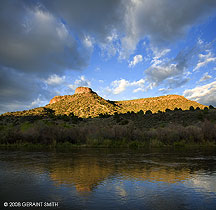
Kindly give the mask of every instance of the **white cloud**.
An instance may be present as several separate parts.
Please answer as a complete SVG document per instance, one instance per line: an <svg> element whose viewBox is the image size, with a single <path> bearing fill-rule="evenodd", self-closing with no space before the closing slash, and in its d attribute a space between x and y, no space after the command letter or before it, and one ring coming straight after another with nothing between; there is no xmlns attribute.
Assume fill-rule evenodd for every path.
<svg viewBox="0 0 216 210"><path fill-rule="evenodd" d="M93 42L94 42L92 38L89 36L85 36L83 40L84 45L88 48L92 49L93 47Z"/></svg>
<svg viewBox="0 0 216 210"><path fill-rule="evenodd" d="M178 75L181 73L183 73L183 69L178 66L177 64L172 63L170 64L164 64L160 66L161 65L153 65L145 71L145 73L150 81L151 81L157 84L156 85L170 77Z"/></svg>
<svg viewBox="0 0 216 210"><path fill-rule="evenodd" d="M203 42L201 43L198 42L196 45L191 48L185 48L179 51L176 57L163 57L169 53L171 49L158 50L157 48L155 49L151 47L151 50L154 56L151 62L152 65L148 68L144 72L146 76L149 83L149 87L150 89L161 84L162 84L166 85L166 89L171 89L182 86L184 84L190 79L189 74L191 74L190 69L193 65L192 61L194 56L196 56L201 52L205 51L207 49L211 47L209 46L215 42L213 40L211 43L207 44Z"/></svg>
<svg viewBox="0 0 216 210"><path fill-rule="evenodd" d="M129 81L125 80L126 79L122 79L120 80L116 80L111 83L112 86L114 87L112 92L114 93L112 94L118 94L124 91L125 91L125 90L129 85L130 84Z"/></svg>
<svg viewBox="0 0 216 210"><path fill-rule="evenodd" d="M64 83L65 82L65 78L67 77L63 76L61 77L55 74L51 75L50 76L46 81L45 79L45 83L47 83L49 85L60 85Z"/></svg>
<svg viewBox="0 0 216 210"><path fill-rule="evenodd" d="M184 59L184 58L179 57L179 58L176 57L175 59L169 58L171 59L165 58L164 57L165 55L170 52L170 49L166 48L167 49L161 49L151 46L150 49L153 55L153 57L151 61L151 66L147 69L145 71L146 76L150 83L151 88L157 85L165 80L170 77L174 77L174 76L178 75L184 71L185 62L180 62L185 60ZM180 67L179 63L183 63L182 64Z"/></svg>
<svg viewBox="0 0 216 210"><path fill-rule="evenodd" d="M109 59L110 57L114 56L119 53L120 49L120 39L119 41L120 37L119 38L118 34L116 30L112 30L110 34L109 33L107 37L105 37L105 42L103 42L99 43L99 45L102 50L101 54L105 59Z"/></svg>
<svg viewBox="0 0 216 210"><path fill-rule="evenodd" d="M151 47L151 49L153 53L154 56L151 62L152 64L156 65L161 63L165 61L163 60L161 60L161 58L168 54L171 50L167 48L168 49L160 49L153 47Z"/></svg>
<svg viewBox="0 0 216 210"><path fill-rule="evenodd" d="M216 57L214 57L214 56L210 50L208 50L204 51L208 54L199 54L199 60L195 68L194 67L194 71L195 71L203 67L212 62L216 62Z"/></svg>
<svg viewBox="0 0 216 210"><path fill-rule="evenodd" d="M136 93L140 91L144 92L145 90L142 88L137 88L133 90L133 93Z"/></svg>
<svg viewBox="0 0 216 210"><path fill-rule="evenodd" d="M101 70L101 68L99 67L97 67L93 70L96 72L100 72Z"/></svg>
<svg viewBox="0 0 216 210"><path fill-rule="evenodd" d="M120 57L124 59L135 51L137 43L143 38L148 37L153 43L169 43L184 35L188 30L192 24L198 22L203 18L212 14L213 14L216 3L212 0L205 1L199 0L190 0L192 1L185 0L179 1L175 1L175 3L171 0L131 0L127 1L125 0L125 14L124 18L125 24L125 36L121 40L122 47Z"/></svg>
<svg viewBox="0 0 216 210"><path fill-rule="evenodd" d="M26 107L30 109L37 107L43 106L48 103L48 101L41 98L41 95L39 95L39 97L33 101L31 103L29 106Z"/></svg>
<svg viewBox="0 0 216 210"><path fill-rule="evenodd" d="M137 64L143 61L143 59L142 55L138 55L134 56L132 61L129 63L129 67L133 67Z"/></svg>
<svg viewBox="0 0 216 210"><path fill-rule="evenodd" d="M199 81L202 82L212 78L212 76L208 74L208 72L207 72L205 73L204 73L202 77Z"/></svg>
<svg viewBox="0 0 216 210"><path fill-rule="evenodd" d="M211 104L215 106L216 104L216 81L213 82L206 85L200 86L198 86L192 89L188 89L184 91L183 95L187 98L191 100L193 100L198 101L198 102L206 105L210 105Z"/></svg>
<svg viewBox="0 0 216 210"><path fill-rule="evenodd" d="M21 102L32 100L38 97L38 92L45 94L38 83L39 78L46 78L50 75L55 74L60 75L66 70L80 70L87 66L95 45L105 51L111 56L117 55L119 58L126 59L133 54L139 42L145 39L151 43L158 44L166 44L176 40L187 32L192 25L209 16L215 12L216 4L216 0L183 0L179 1L165 0L117 0L101 1L97 0L85 1L84 5L82 1L56 0L49 1L45 0L29 1L25 1L13 0L14 4L9 1L1 1L0 14L0 28L2 28L0 35L0 66L13 69L18 74L22 74L18 79L12 75L8 75L8 81L2 77L0 84L3 87L1 92L10 92L11 94L5 94L1 99L1 104L10 102L15 104L17 100ZM149 87L153 87L162 78L174 77L173 72L168 70L166 66L173 69L179 76L184 70L185 65L183 61L179 62L175 60L166 61L158 59L169 50L165 50L161 55L155 55L153 65L159 64L149 72L148 79L152 79ZM90 86L90 81L81 78L69 87L73 89L79 85ZM49 83L56 84L60 83L61 79L55 78L50 78ZM144 88L137 85L135 91L139 91ZM211 56L207 62L214 62ZM8 18L8 10L13 15ZM161 72L162 68L166 69L164 74ZM159 69L158 78L156 71ZM8 82L12 81L9 88ZM124 84L122 86L124 90Z"/></svg>
<svg viewBox="0 0 216 210"><path fill-rule="evenodd" d="M111 83L112 88L107 88L114 94L119 94L125 91L127 87L139 87L132 91L135 93L139 91L145 91L144 86L145 88L145 80L143 79L141 79L137 81L133 81L131 82L124 79L119 79L121 80L116 80Z"/></svg>
<svg viewBox="0 0 216 210"><path fill-rule="evenodd" d="M87 80L83 74L81 77L80 75L80 79L75 80L74 84L72 84L68 85L68 88L72 90L74 90L78 87L82 86L86 87L90 87L91 85L91 83L88 79Z"/></svg>

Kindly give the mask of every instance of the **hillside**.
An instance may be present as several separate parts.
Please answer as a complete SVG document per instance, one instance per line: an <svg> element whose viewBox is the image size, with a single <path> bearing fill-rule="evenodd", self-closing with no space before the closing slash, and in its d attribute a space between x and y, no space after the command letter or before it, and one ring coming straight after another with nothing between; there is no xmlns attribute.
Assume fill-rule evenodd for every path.
<svg viewBox="0 0 216 210"><path fill-rule="evenodd" d="M167 109L173 110L176 108L180 108L183 110L188 110L192 106L195 108L199 107L200 109L204 109L205 106L196 102L187 99L182 96L176 95L170 95L157 97L138 99L133 100L117 101L112 101L106 100L99 96L89 88L80 87L75 90L75 95L56 96L52 99L49 104L44 107L41 107L29 110L7 113L3 114L3 116L12 115L16 116L47 115L51 113L57 115L68 115L72 113L77 116L82 118L95 117L99 116L101 114L107 114L112 115L115 113L121 114L119 113L135 112L151 110L153 113L157 113L159 111L163 111L163 112Z"/></svg>

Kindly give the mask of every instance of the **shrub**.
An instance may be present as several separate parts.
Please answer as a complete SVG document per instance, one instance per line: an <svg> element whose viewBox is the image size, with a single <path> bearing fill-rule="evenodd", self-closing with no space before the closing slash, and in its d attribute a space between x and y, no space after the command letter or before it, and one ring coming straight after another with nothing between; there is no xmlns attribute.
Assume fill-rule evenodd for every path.
<svg viewBox="0 0 216 210"><path fill-rule="evenodd" d="M145 115L144 114L143 110L139 110L141 111L137 112L137 114L143 116L141 115Z"/></svg>
<svg viewBox="0 0 216 210"><path fill-rule="evenodd" d="M126 125L130 122L127 120L122 120L120 123L120 125Z"/></svg>
<svg viewBox="0 0 216 210"><path fill-rule="evenodd" d="M166 112L171 112L171 110L167 108L165 111Z"/></svg>
<svg viewBox="0 0 216 210"><path fill-rule="evenodd" d="M152 111L151 110L147 110L145 114L152 114Z"/></svg>
<svg viewBox="0 0 216 210"><path fill-rule="evenodd" d="M214 109L214 107L215 106L211 105L210 104L209 109Z"/></svg>

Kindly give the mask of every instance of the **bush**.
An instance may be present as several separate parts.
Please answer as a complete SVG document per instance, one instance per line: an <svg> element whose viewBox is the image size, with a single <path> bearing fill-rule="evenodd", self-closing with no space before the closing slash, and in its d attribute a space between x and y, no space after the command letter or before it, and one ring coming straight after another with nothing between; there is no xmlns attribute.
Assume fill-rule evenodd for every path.
<svg viewBox="0 0 216 210"><path fill-rule="evenodd" d="M144 114L143 110L139 110L141 111L137 112L137 114L143 116L141 115L145 115Z"/></svg>
<svg viewBox="0 0 216 210"><path fill-rule="evenodd" d="M211 105L210 104L209 109L214 109L214 107L215 106Z"/></svg>
<svg viewBox="0 0 216 210"><path fill-rule="evenodd" d="M145 114L148 114L146 115L151 114L152 114L152 111L151 110L147 110Z"/></svg>
<svg viewBox="0 0 216 210"><path fill-rule="evenodd" d="M171 110L167 108L165 111L166 112L171 112Z"/></svg>

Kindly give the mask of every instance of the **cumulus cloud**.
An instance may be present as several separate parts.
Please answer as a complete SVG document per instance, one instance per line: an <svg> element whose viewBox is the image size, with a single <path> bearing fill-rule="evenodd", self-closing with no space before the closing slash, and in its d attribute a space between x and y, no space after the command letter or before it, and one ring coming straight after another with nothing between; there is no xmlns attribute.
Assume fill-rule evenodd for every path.
<svg viewBox="0 0 216 210"><path fill-rule="evenodd" d="M125 90L129 85L130 84L129 81L128 81L124 79L120 79L122 80L117 80L113 81L111 85L114 87L112 92L114 93L112 94L119 94L124 91L125 91Z"/></svg>
<svg viewBox="0 0 216 210"><path fill-rule="evenodd" d="M138 55L134 56L132 61L129 63L129 67L133 67L137 64L143 61L143 59L142 55Z"/></svg>
<svg viewBox="0 0 216 210"><path fill-rule="evenodd" d="M160 84L164 82L168 82L168 85L172 86L172 83L175 83L177 88L177 84L182 85L186 80L182 78L184 75L185 71L188 66L188 63L194 53L194 49L189 49L191 50L186 50L180 51L178 55L174 58L166 59L159 59L162 57L158 56L155 56L152 61L152 65L148 68L144 72L150 84L151 88ZM164 53L160 53L160 55L166 54Z"/></svg>
<svg viewBox="0 0 216 210"><path fill-rule="evenodd" d="M47 80L43 81L47 84L50 85L60 85L64 83L66 78L67 77L63 76L62 77L55 74L53 74L49 76Z"/></svg>
<svg viewBox="0 0 216 210"><path fill-rule="evenodd" d="M29 103L37 99L40 92L45 98L46 91L42 90L38 80L47 80L48 83L53 84L61 81L56 78L49 78L50 75L61 75L67 70L81 70L88 66L89 61L95 45L101 49L101 54L112 56L116 55L121 59L126 59L133 54L139 41L146 37L153 43L164 43L177 40L175 39L183 36L190 26L211 15L215 11L216 5L216 0L184 0L180 1L164 0L111 0L107 1L95 0L88 1L84 0L39 0L35 1L17 0L2 0L0 10L0 25L1 29L0 38L0 72L5 76L1 86L1 94L9 93L6 97L1 98L1 104L16 104L16 98L19 102L23 101L24 104ZM151 79L152 83L160 83L164 79L168 78L176 73L180 74L184 68L184 61L176 61L168 62L167 65L152 66L146 71L148 79ZM73 90L76 85L89 85L90 83L81 78L69 87ZM123 90L125 86L123 81L120 86ZM144 88L137 86L136 92ZM155 56L154 65L159 59ZM168 53L168 49L162 53ZM164 68L165 73L161 72Z"/></svg>
<svg viewBox="0 0 216 210"><path fill-rule="evenodd" d="M153 52L153 57L151 62L153 65L157 65L165 61L163 60L165 59L160 59L162 58L172 50L168 49L160 49L153 47L151 47L151 51Z"/></svg>
<svg viewBox="0 0 216 210"><path fill-rule="evenodd" d="M216 2L213 0L196 0L176 2L169 0L144 1L140 0L112 0L106 1L94 0L87 2L84 0L55 0L51 1L47 0L32 2L17 0L3 0L1 3L0 16L0 26L5 29L1 31L0 40L0 64L24 71L45 72L50 71L55 72L67 69L81 69L87 65L94 43L96 43L104 49L108 50L110 54L115 55L117 52L121 58L127 58L136 48L137 43L145 37L149 37L152 41L160 42L174 40L185 33L187 28L199 20L213 13L216 7ZM8 18L8 10L13 15Z"/></svg>
<svg viewBox="0 0 216 210"><path fill-rule="evenodd" d="M133 92L135 93L139 91L144 91L145 84L145 80L143 79L141 79L137 81L130 82L130 81L123 79L119 79L121 80L116 80L111 83L112 88L110 89L113 94L119 94L125 91L127 87L133 87L131 86L137 87L139 88L134 89Z"/></svg>
<svg viewBox="0 0 216 210"><path fill-rule="evenodd" d="M125 23L125 35L122 39L122 50L120 55L123 59L132 53L135 49L138 42L142 37L148 36L152 42L157 43L165 43L176 40L178 38L182 37L193 23L195 23L201 20L205 17L210 15L215 11L216 3L214 0L209 0L205 1L199 0L192 0L189 2L186 0L179 1L165 0L157 0L153 1L149 0L144 1L140 0L130 0L125 4L126 10L124 19Z"/></svg>
<svg viewBox="0 0 216 210"><path fill-rule="evenodd" d="M0 113L3 113L7 111L11 111L20 110L28 108L28 106L30 106L32 102L38 98L41 92L44 95L39 97L41 100L45 101L50 98L50 94L47 90L43 89L43 87L39 79L32 78L32 77L28 75L29 74L25 75L22 73L18 73L12 69L9 69L4 67L0 67L0 102L1 100L0 107ZM35 108L37 105L33 104L33 106L35 105Z"/></svg>
<svg viewBox="0 0 216 210"><path fill-rule="evenodd" d="M208 74L208 72L204 73L202 77L199 81L202 82L208 80L212 78L212 76Z"/></svg>
<svg viewBox="0 0 216 210"><path fill-rule="evenodd" d="M66 69L80 69L87 65L86 59L88 60L87 56L83 57L82 46L78 49L76 41L70 33L67 26L40 4L32 5L24 4L24 1L9 1L11 0L1 2L0 15L0 27L3 28L0 35L0 61L1 65L15 69L22 72L47 75L51 72L53 73L63 71ZM10 11L12 15L8 19L8 11ZM86 49L83 45L83 52L86 52Z"/></svg>
<svg viewBox="0 0 216 210"><path fill-rule="evenodd" d="M120 58L124 59L134 52L135 49L138 42L145 37L149 37L154 42L165 42L174 40L177 38L182 37L190 26L195 23L210 15L215 11L216 3L214 0L208 0L204 1L200 0L192 0L189 2L186 0L172 2L172 0L157 0L153 1L149 0L111 0L107 1L91 0L91 2L87 2L84 0L64 0L60 1L56 0L51 1L47 0L42 1L48 9L56 16L60 17L66 21L71 27L77 31L79 36L85 36L86 32L93 35L97 43L108 44L108 47L115 40L113 34L120 40L120 50L113 49L118 45L112 45L112 48L106 48L112 50L114 54L119 52Z"/></svg>
<svg viewBox="0 0 216 210"><path fill-rule="evenodd" d="M151 49L153 53L153 57L151 62L151 66L144 71L144 73L149 83L149 88L151 89L161 84L167 85L167 89L171 89L179 87L183 85L189 80L188 75L192 73L188 70L194 67L193 61L197 56L202 59L204 58L207 59L211 57L212 53L207 55L202 52L211 51L211 45L214 44L214 40L209 43L200 42L200 39L193 47L189 48L185 48L179 51L175 57L165 57L166 54L170 52L170 49L162 49L160 50L152 48Z"/></svg>
<svg viewBox="0 0 216 210"><path fill-rule="evenodd" d="M75 80L74 84L67 85L69 86L67 87L71 90L74 90L78 87L82 86L86 87L90 87L91 86L91 82L87 79L86 80L85 76L82 75L80 78L80 79Z"/></svg>
<svg viewBox="0 0 216 210"><path fill-rule="evenodd" d="M211 105L216 106L216 81L213 82L202 86L198 86L192 89L188 89L184 91L183 95L187 98L191 100L199 101L197 102L207 105L213 104Z"/></svg>

